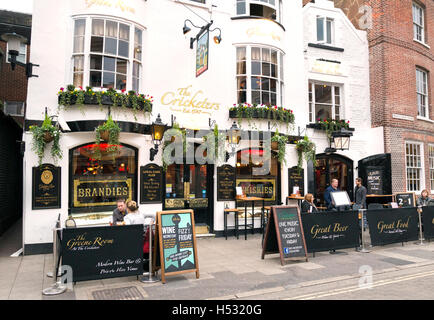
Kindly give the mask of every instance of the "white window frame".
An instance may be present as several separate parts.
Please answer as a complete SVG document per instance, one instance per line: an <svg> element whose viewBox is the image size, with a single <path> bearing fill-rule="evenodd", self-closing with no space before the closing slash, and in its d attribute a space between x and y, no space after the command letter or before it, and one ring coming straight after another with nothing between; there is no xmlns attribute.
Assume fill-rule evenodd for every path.
<svg viewBox="0 0 434 320"><path fill-rule="evenodd" d="M260 5L274 9L276 14L276 18L274 21L281 23L282 21L282 13L283 5L282 0L274 0L275 1L274 5L269 3L269 2L273 0L232 0L235 2L235 15L238 16L250 16L250 4L256 4ZM238 14L238 4L240 3L244 3L245 9L245 13Z"/></svg>
<svg viewBox="0 0 434 320"><path fill-rule="evenodd" d="M27 44L23 43L20 44L20 49L19 54L16 59L16 61L20 63L25 64L27 63ZM6 44L6 52L5 56L6 60L6 63L10 63L9 59L10 57L8 46L7 42ZM20 57L24 57L22 58L20 60Z"/></svg>
<svg viewBox="0 0 434 320"><path fill-rule="evenodd" d="M417 3L413 2L412 6L413 28L413 36L414 40L425 44L425 9ZM418 35L416 31L418 27L419 28L421 29L420 39L418 39ZM421 21L416 21L416 14L420 14Z"/></svg>
<svg viewBox="0 0 434 320"><path fill-rule="evenodd" d="M235 83L237 95L237 104L241 103L238 99L238 77L246 77L246 103L253 104L252 97L252 89L251 85L252 77L261 77L270 78L276 80L276 105L279 106L285 107L284 104L285 95L284 93L285 83L283 67L284 59L285 54L280 50L276 48L268 46L260 45L236 45L235 50L236 62L238 62L237 52L237 48L245 48L246 52L246 74L238 74L238 70L236 70L236 78ZM270 69L270 76L262 75L252 75L252 48L260 48L262 58L262 49L270 49L270 57L271 55L271 50L277 51L277 60L276 73L277 77L271 77L271 66ZM262 66L263 60L260 60ZM264 90L260 89L259 91L261 92ZM271 89L267 91L271 92Z"/></svg>
<svg viewBox="0 0 434 320"><path fill-rule="evenodd" d="M429 181L431 192L432 195L434 192L434 144L428 144L428 148L429 166Z"/></svg>
<svg viewBox="0 0 434 320"><path fill-rule="evenodd" d="M83 53L77 53L73 52L73 44L71 48L71 54L70 83L74 83L74 56L80 55L84 55L83 70L83 88L90 85L90 58L93 53L90 49L92 33L92 19L100 19L106 21L111 21L127 25L129 26L129 30L128 57L124 57L119 55L113 55L103 52L94 54L104 56L118 58L127 60L126 88L125 89L127 92L133 89L133 62L140 62L140 69L138 82L139 86L138 90L134 90L138 93L141 93L143 77L142 73L144 61L144 55L143 51L144 45L144 34L146 29L142 26L136 23L111 16L92 15L81 16L74 16L72 22L71 42L74 42L74 30L75 20L84 19L85 23L84 48ZM141 62L134 58L135 42L135 30L138 29L142 31L142 37L141 46L142 50L141 55ZM94 90L100 90L100 87L93 87Z"/></svg>
<svg viewBox="0 0 434 320"><path fill-rule="evenodd" d="M405 159L405 168L406 168L405 172L406 190L409 192L414 192L419 193L425 188L424 161L424 146L422 142L412 141L405 141L404 145ZM412 189L410 184L409 177L409 170L419 170L419 179L411 179L415 181L419 180L419 189ZM419 146L420 151L420 155L414 154L407 154L407 145ZM415 160L417 164L417 158L414 157L420 157L420 165L419 167L415 165L409 166L409 162L412 162L413 165Z"/></svg>
<svg viewBox="0 0 434 320"><path fill-rule="evenodd" d="M335 20L332 18L325 16L317 15L319 16L316 16L315 26L316 30L316 43L321 44L334 45L335 41ZM323 24L323 32L322 37L323 35L323 40L319 40L318 37L318 21L319 19L323 19L322 26ZM330 34L329 33L327 29L327 23L330 22ZM330 42L328 42L328 37L330 35Z"/></svg>
<svg viewBox="0 0 434 320"><path fill-rule="evenodd" d="M418 117L426 119L429 119L429 114L428 83L428 72L420 68L416 68L416 88ZM424 110L425 115L422 114L422 104L419 103L420 100L419 97L424 101ZM421 91L421 85L425 86L423 87ZM420 76L421 74L422 78L421 80Z"/></svg>
<svg viewBox="0 0 434 320"><path fill-rule="evenodd" d="M308 85L308 91L309 113L309 123L317 123L316 114L316 106L318 103L315 102L315 90L314 85L326 85L332 87L332 102L331 106L332 112L331 119L336 120L336 106L339 106L339 120L345 120L344 114L343 91L343 84L330 83L313 80L309 80ZM336 105L336 88L339 88L340 105ZM328 105L330 104L318 104L320 105Z"/></svg>
<svg viewBox="0 0 434 320"><path fill-rule="evenodd" d="M2 110L5 114L13 116L18 116L22 117L24 116L25 108L25 102L19 101L4 101L3 110ZM21 106L22 113L12 113L8 111L8 107L10 104L14 104L15 105L20 104Z"/></svg>

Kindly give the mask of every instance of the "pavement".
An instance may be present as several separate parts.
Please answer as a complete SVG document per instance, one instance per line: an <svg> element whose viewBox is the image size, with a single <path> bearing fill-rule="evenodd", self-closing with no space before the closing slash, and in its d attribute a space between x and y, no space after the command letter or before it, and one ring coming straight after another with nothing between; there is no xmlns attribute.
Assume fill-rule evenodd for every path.
<svg viewBox="0 0 434 320"><path fill-rule="evenodd" d="M7 250L1 247L7 242L6 235L0 239L0 252L4 252L0 259L0 300L198 300L313 299L338 299L340 291L350 294L348 299L356 299L363 296L358 291L362 289L364 279L374 279L373 286L385 290L387 284L398 281L402 288L390 295L390 299L415 299L414 295L409 295L402 291L406 280L415 279L423 288L425 279L434 279L434 243L427 242L422 246L412 242L395 244L379 247L369 247L369 238L367 244L370 253L361 253L354 249L338 250L344 254L316 253L314 258L310 253L308 262L301 260L288 260L283 267L278 254L270 254L261 259L261 234L248 235L248 239L231 237L226 238L197 238L200 278L196 279L195 273L166 277L166 285L160 281L155 283L142 283L135 277L129 277L77 282L72 289L56 296L43 296L42 290L51 286L53 280L45 275L52 270L53 258L52 254L12 257L4 254ZM432 299L431 290L421 298ZM387 295L378 293L378 299L388 299ZM16 251L14 247L10 247L10 254Z"/></svg>

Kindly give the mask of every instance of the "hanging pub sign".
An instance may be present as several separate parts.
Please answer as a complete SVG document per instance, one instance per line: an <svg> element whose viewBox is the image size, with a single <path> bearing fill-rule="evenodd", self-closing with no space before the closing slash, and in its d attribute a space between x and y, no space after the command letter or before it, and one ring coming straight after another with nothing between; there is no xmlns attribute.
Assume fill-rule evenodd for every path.
<svg viewBox="0 0 434 320"><path fill-rule="evenodd" d="M423 230L424 238L426 239L430 239L434 238L434 206L423 206L422 209L422 218Z"/></svg>
<svg viewBox="0 0 434 320"><path fill-rule="evenodd" d="M297 170L299 169L297 167L293 167L288 169L288 192L291 194L297 194L296 191L298 190L300 196L304 196L304 169Z"/></svg>
<svg viewBox="0 0 434 320"><path fill-rule="evenodd" d="M355 248L359 246L359 226L358 211L342 211L340 212L332 212L304 214L302 216L302 220L308 252L317 252L350 248Z"/></svg>
<svg viewBox="0 0 434 320"><path fill-rule="evenodd" d="M399 208L395 209L389 209L367 210L367 217L369 228L371 243L373 246L417 240L418 238L418 225L419 219L417 211L417 208Z"/></svg>
<svg viewBox="0 0 434 320"><path fill-rule="evenodd" d="M400 207L415 207L416 205L415 198L415 194L412 192L408 192L406 193L398 193L394 194L395 201L398 205Z"/></svg>
<svg viewBox="0 0 434 320"><path fill-rule="evenodd" d="M49 209L54 209L61 208L61 168L55 166L51 164L42 164L41 166L32 168L32 210Z"/></svg>
<svg viewBox="0 0 434 320"><path fill-rule="evenodd" d="M152 163L145 166L140 167L140 182L141 186L140 193L140 203L162 203L162 179L163 171L162 167Z"/></svg>
<svg viewBox="0 0 434 320"><path fill-rule="evenodd" d="M209 31L207 31L198 39L197 43L196 54L196 77L197 77L203 73L208 69L209 46Z"/></svg>
<svg viewBox="0 0 434 320"><path fill-rule="evenodd" d="M107 176L103 177L99 176L100 177L81 177L73 179L73 206L76 208L102 206L115 206L118 199L123 199L127 201L132 199L133 186L132 177L126 176Z"/></svg>
<svg viewBox="0 0 434 320"><path fill-rule="evenodd" d="M252 178L250 179L236 179L236 186L242 188L243 194L247 197L257 197L265 199L265 201L275 201L275 186L276 180L274 179L260 178L256 179Z"/></svg>
<svg viewBox="0 0 434 320"><path fill-rule="evenodd" d="M267 225L263 244L262 255L262 260L266 254L280 253L281 265L284 265L284 259L293 258L302 258L308 261L307 252L300 213L298 206L272 206L272 211Z"/></svg>
<svg viewBox="0 0 434 320"><path fill-rule="evenodd" d="M366 167L366 171L367 181L366 180L367 188L367 192L368 194L381 195L383 194L383 168L381 167L376 167L368 166L370 167Z"/></svg>
<svg viewBox="0 0 434 320"><path fill-rule="evenodd" d="M235 200L235 190L236 184L235 186L236 176L235 178L236 172L235 167L228 165L224 165L217 168L217 201L228 201Z"/></svg>
<svg viewBox="0 0 434 320"><path fill-rule="evenodd" d="M159 250L161 265L161 275L162 281L164 284L166 275L171 275L182 274L192 272L196 272L196 278L199 278L199 270L195 232L194 217L194 212L190 209L184 210L177 210L157 212L157 219L159 246Z"/></svg>
<svg viewBox="0 0 434 320"><path fill-rule="evenodd" d="M103 227L69 228L63 229L62 244L62 265L67 265L71 267L73 271L73 281L80 281L139 275L143 274L143 247L144 243L143 232L143 225L124 225L126 226L108 227Z"/></svg>

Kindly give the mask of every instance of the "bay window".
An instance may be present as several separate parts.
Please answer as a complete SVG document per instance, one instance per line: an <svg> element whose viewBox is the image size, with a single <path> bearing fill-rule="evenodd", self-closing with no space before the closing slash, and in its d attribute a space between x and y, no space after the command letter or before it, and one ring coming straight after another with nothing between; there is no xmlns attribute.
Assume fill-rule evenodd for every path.
<svg viewBox="0 0 434 320"><path fill-rule="evenodd" d="M120 90L130 90L139 91L140 87L141 62L142 58L142 29L128 22L124 22L100 18L79 18L74 21L74 36L72 61L73 69L73 83L76 87L81 86L112 88Z"/></svg>
<svg viewBox="0 0 434 320"><path fill-rule="evenodd" d="M321 119L326 119L341 120L342 118L341 110L342 106L341 95L341 87L339 86L321 83L317 83L309 82L309 118L312 123Z"/></svg>
<svg viewBox="0 0 434 320"><path fill-rule="evenodd" d="M283 105L284 84L283 77L283 53L275 49L264 47L246 47L236 47L237 63L237 91L238 95L237 100L238 103L245 103L271 105Z"/></svg>

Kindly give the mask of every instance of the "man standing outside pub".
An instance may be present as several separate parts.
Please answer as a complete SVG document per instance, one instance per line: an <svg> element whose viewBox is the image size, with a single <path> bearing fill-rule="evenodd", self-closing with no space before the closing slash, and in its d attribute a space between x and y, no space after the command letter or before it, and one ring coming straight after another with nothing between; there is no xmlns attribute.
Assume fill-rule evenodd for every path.
<svg viewBox="0 0 434 320"><path fill-rule="evenodd" d="M340 191L338 188L339 181L337 179L333 179L331 180L331 184L330 186L326 188L324 195L325 205L326 203L327 210L336 210L336 208L331 198L331 193L334 192Z"/></svg>
<svg viewBox="0 0 434 320"><path fill-rule="evenodd" d="M125 201L126 200L120 199L118 200L117 201L117 207L113 212L113 219L112 224L115 226L123 222L124 220L124 218L128 213Z"/></svg>
<svg viewBox="0 0 434 320"><path fill-rule="evenodd" d="M355 207L354 205L353 209L367 209L366 201L367 189L362 185L363 181L359 176L357 179L356 177L356 184L354 192L354 201ZM363 220L365 228L367 227L366 213L364 210L363 215Z"/></svg>

